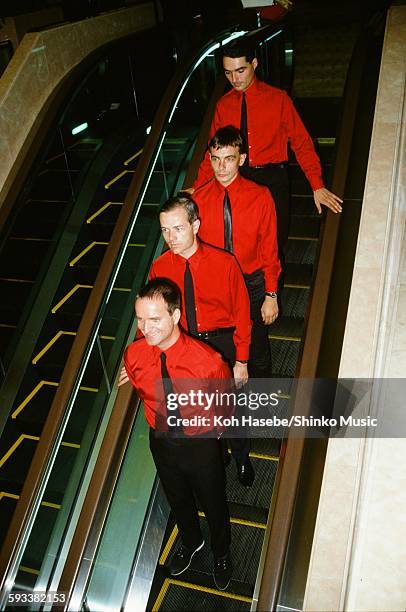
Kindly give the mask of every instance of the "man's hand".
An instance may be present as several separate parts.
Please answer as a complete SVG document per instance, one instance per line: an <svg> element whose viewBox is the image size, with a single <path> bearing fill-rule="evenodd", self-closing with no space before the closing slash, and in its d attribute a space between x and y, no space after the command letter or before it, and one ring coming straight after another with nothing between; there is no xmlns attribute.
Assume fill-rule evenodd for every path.
<svg viewBox="0 0 406 612"><path fill-rule="evenodd" d="M192 187L188 188L183 188L180 193L189 193L187 194L192 195L194 193L195 189Z"/></svg>
<svg viewBox="0 0 406 612"><path fill-rule="evenodd" d="M339 213L343 211L341 205L344 201L326 188L319 188L313 192L315 204L320 215L322 212L321 206L323 205L327 207L335 213Z"/></svg>
<svg viewBox="0 0 406 612"><path fill-rule="evenodd" d="M124 365L121 370L117 386L119 387L128 382L129 382L129 379Z"/></svg>
<svg viewBox="0 0 406 612"><path fill-rule="evenodd" d="M247 364L242 363L236 360L233 370L233 374L235 382L236 388L240 388L248 382L248 369Z"/></svg>
<svg viewBox="0 0 406 612"><path fill-rule="evenodd" d="M263 321L265 325L269 325L275 321L278 316L278 311L279 313L278 307L277 298L273 298L269 296L266 296L261 308L261 313Z"/></svg>

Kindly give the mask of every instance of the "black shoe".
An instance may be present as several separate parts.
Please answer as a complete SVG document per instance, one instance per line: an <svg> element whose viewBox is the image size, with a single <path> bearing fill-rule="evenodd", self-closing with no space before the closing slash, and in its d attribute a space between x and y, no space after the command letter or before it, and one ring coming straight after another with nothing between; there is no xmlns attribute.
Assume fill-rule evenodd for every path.
<svg viewBox="0 0 406 612"><path fill-rule="evenodd" d="M253 468L249 456L242 462L236 461L237 472L238 478L241 484L247 487L251 487L254 481L255 477L255 473Z"/></svg>
<svg viewBox="0 0 406 612"><path fill-rule="evenodd" d="M205 543L204 540L192 551L182 544L178 550L174 555L171 560L169 569L171 576L176 576L181 574L188 569L195 554L202 549Z"/></svg>
<svg viewBox="0 0 406 612"><path fill-rule="evenodd" d="M218 589L222 591L226 589L230 582L233 570L233 566L230 555L229 553L223 557L215 558L213 576L215 584Z"/></svg>

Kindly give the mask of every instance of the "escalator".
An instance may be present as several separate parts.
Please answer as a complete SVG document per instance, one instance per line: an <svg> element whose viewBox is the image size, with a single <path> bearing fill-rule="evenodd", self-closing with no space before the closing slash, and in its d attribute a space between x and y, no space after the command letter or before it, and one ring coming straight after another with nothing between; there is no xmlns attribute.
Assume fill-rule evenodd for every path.
<svg viewBox="0 0 406 612"><path fill-rule="evenodd" d="M152 30L111 44L96 52L66 80L64 103L56 108L40 151L7 219L1 219L3 228L0 245L0 279L2 294L0 321L1 360L4 376L0 393L2 409L0 420L1 441L0 446L0 542L4 539L46 419L83 312L130 181L136 169L151 119L170 74L169 44L161 30ZM64 493L64 487L81 445L84 430L87 424L89 397L96 396L103 374L98 360L94 360L94 367L81 386L79 396L82 409L66 431L57 470L41 509L44 528L37 533L37 550L43 550ZM145 206L132 236L134 254L132 267L114 294L115 307L118 314L141 260L155 214L156 196L165 186L174 159L182 159L191 144L186 136L165 150L166 167L157 168L149 192L150 206ZM159 87L138 68L137 73L149 85L145 95L134 100L141 83L134 83L131 72L138 64L129 64L149 42L162 57ZM41 556L41 551L22 566L28 578L36 573ZM113 336L117 316L111 320L112 330L102 336L104 355L108 358L108 348Z"/></svg>
<svg viewBox="0 0 406 612"><path fill-rule="evenodd" d="M169 577L167 565L178 544L176 531L158 483L148 448L148 430L137 400L128 389L115 389L114 383L125 343L134 337L136 324L132 314L135 295L147 276L150 263L162 248L156 216L157 206L182 185L206 104L198 105L196 91L209 80L212 90L217 72L215 58L218 40L175 77L164 98L127 195L123 198L124 187L103 205L89 210L86 231L98 232L82 239L70 261L70 268L78 267L73 280L67 281L53 302L54 315L62 316L65 327L81 314L82 290L91 293L73 340L34 459L27 475L35 485L24 485L19 505L3 547L1 568L10 588L58 590L68 593L69 609L185 609L247 610L256 605L266 564L267 544L272 536L273 516L278 504L288 445L271 437L252 441L251 457L258 476L249 491L238 484L233 465L228 466L228 495L232 520L234 576L226 593L213 588L210 555L204 551L178 581ZM317 276L318 258L326 232L326 219L315 214L310 191L294 160L290 159L292 220L287 253L287 268L280 320L269 329L274 377L287 381L298 374L305 343L313 283ZM324 163L326 179L334 174L334 147L338 122L338 100L332 102L327 131L317 131L318 101L297 100L305 123L309 125ZM280 49L286 51L289 39L284 28L272 26L250 34L260 47L259 54L280 57ZM83 418L81 445L71 466L66 467L63 442L69 442L68 433ZM105 184L120 189L130 173L110 175ZM41 513L52 509L58 516L44 534L44 518ZM112 215L119 215L111 237L102 234ZM99 264L96 248L106 251L96 278L88 274ZM203 149L206 136L198 136L194 157L195 163ZM66 483L60 498L52 497L55 480ZM137 234L140 221L146 228L150 219L148 239L141 243L147 229ZM43 533L41 553L37 554L38 535ZM82 399L80 393L94 394L92 400ZM289 401L289 390L282 392L282 401ZM19 521L29 527L24 537ZM91 377L99 371L98 387ZM137 249L143 249L136 267ZM239 31L226 37L243 35Z"/></svg>

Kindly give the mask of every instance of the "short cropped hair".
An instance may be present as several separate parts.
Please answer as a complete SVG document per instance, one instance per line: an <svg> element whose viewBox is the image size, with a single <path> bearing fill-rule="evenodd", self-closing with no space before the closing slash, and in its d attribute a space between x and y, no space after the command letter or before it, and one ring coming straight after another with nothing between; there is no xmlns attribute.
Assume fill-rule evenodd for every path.
<svg viewBox="0 0 406 612"><path fill-rule="evenodd" d="M137 296L137 299L147 298L152 299L161 297L164 301L168 311L171 315L176 309L180 309L181 305L181 294L177 285L172 281L167 278L162 278L158 277L149 281L139 292Z"/></svg>
<svg viewBox="0 0 406 612"><path fill-rule="evenodd" d="M256 53L254 49L245 41L240 39L236 39L231 42L222 48L222 53L223 57L237 58L244 57L248 63L252 63L253 59L256 57Z"/></svg>
<svg viewBox="0 0 406 612"><path fill-rule="evenodd" d="M217 130L209 142L208 149L218 149L223 147L230 146L237 147L240 153L245 153L247 152L245 144L240 131L237 127L230 125L221 128Z"/></svg>
<svg viewBox="0 0 406 612"><path fill-rule="evenodd" d="M178 208L182 208L186 211L189 223L191 224L199 218L199 212L197 204L194 201L186 192L181 192L173 197L167 200L162 206L159 212L159 214L169 212Z"/></svg>

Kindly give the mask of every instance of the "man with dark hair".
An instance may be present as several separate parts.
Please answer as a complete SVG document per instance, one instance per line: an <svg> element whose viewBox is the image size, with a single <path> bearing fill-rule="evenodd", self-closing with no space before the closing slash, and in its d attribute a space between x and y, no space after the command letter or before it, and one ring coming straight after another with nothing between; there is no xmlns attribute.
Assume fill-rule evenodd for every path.
<svg viewBox="0 0 406 612"><path fill-rule="evenodd" d="M323 204L335 213L341 212L341 199L325 188L322 177L321 166L312 141L289 96L283 91L257 79L255 73L258 63L253 50L247 47L245 41L235 40L225 47L223 53L223 66L226 77L232 86L231 90L221 97L217 103L210 131L210 140L218 129L227 125L233 125L240 128L247 148L247 158L240 171L243 176L269 188L275 201L278 224L278 238L279 256L283 264L289 226L289 190L287 166L288 152L288 142L296 155L297 160L312 188L315 204L319 213ZM210 162L210 156L207 152L199 170L198 178L192 188L197 188L213 178L213 172Z"/></svg>
<svg viewBox="0 0 406 612"><path fill-rule="evenodd" d="M222 385L226 388L231 375L229 368L216 351L204 343L183 333L179 328L181 296L177 285L168 279L154 278L140 292L134 305L139 327L144 337L132 343L125 352L124 361L127 375L143 401L146 418L150 426L150 447L157 470L177 524L182 543L171 561L170 572L172 576L178 576L188 569L194 556L204 545L195 497L199 500L209 527L211 544L214 557L214 578L217 588L224 590L231 579L232 565L229 551L230 543L230 522L225 489L226 483L224 466L219 441L214 427L213 402L210 406L194 402L178 404L174 411L171 402L195 383L202 392ZM122 376L119 384L123 384L124 380Z"/></svg>
<svg viewBox="0 0 406 612"><path fill-rule="evenodd" d="M240 132L234 126L226 126L216 132L209 143L210 159L215 179L195 191L194 198L199 208L201 223L199 235L203 241L232 252L241 266L245 279L250 299L251 317L253 322L248 369L251 377L265 378L271 376L271 360L266 326L274 322L278 315L277 288L280 266L277 251L276 226L276 217L273 199L268 189L244 178L240 175L239 170L244 163L246 157Z"/></svg>
<svg viewBox="0 0 406 612"><path fill-rule="evenodd" d="M163 237L170 249L153 262L149 278L166 277L174 281L181 290L183 307L180 321L183 329L211 345L220 352L233 370L236 386L240 387L248 382L248 362L251 330L250 303L242 272L234 256L227 252L199 241L197 237L200 224L198 207L191 198L179 195L168 200L162 207L160 213L160 221ZM255 476L249 457L249 445L246 439L232 438L229 442L237 467L238 478L243 485L251 486Z"/></svg>

